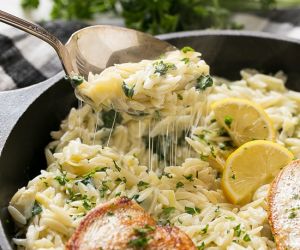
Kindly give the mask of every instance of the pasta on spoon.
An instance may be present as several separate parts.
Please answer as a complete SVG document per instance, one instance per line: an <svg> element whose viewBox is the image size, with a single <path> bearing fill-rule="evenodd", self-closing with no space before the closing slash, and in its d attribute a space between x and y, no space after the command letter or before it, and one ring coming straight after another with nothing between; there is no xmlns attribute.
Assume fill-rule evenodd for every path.
<svg viewBox="0 0 300 250"><path fill-rule="evenodd" d="M77 95L96 109L102 108L102 106L122 112L126 112L135 115L149 115L160 109L163 114L170 105L174 106L174 99L177 99L177 95L187 89L193 88L204 90L212 85L212 80L209 75L209 66L200 58L201 54L186 46L184 49L168 52L160 58L156 60L146 60L136 63L128 63L116 65L105 69L101 74L97 75L90 74L87 80L78 85L76 89Z"/></svg>

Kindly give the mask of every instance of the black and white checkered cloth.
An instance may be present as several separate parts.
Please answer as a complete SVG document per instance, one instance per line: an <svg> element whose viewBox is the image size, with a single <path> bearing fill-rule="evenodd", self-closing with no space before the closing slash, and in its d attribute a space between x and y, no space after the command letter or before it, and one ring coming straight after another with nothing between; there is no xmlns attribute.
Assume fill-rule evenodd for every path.
<svg viewBox="0 0 300 250"><path fill-rule="evenodd" d="M7 25L0 23L0 91L25 87L47 79L63 69L56 54L49 45L34 37ZM300 39L300 8L289 10L275 10L270 12L263 16L246 14L236 14L233 18L236 22L244 24L246 30L253 30L267 32L293 38ZM71 22L57 21L55 22L47 22L41 25L59 38L62 42L66 42L73 32L86 26L84 23L72 21Z"/></svg>

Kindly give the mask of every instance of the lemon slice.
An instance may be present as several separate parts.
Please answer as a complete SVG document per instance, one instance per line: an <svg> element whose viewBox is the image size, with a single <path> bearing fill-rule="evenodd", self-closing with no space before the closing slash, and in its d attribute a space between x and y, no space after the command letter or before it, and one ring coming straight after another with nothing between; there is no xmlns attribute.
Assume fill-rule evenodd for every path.
<svg viewBox="0 0 300 250"><path fill-rule="evenodd" d="M227 98L220 101L215 102L212 106L212 110L214 111L217 122L226 129L234 142L238 146L239 146L249 141L261 139L266 140L274 140L275 136L275 131L272 122L269 117L260 106L254 103L244 99L234 98Z"/></svg>
<svg viewBox="0 0 300 250"><path fill-rule="evenodd" d="M290 151L284 147L274 142L261 140L256 140L244 144L231 154L226 161L221 184L223 190L225 195L229 201L235 204L243 204L249 202L257 188L272 181L282 168L292 161L294 157Z"/></svg>

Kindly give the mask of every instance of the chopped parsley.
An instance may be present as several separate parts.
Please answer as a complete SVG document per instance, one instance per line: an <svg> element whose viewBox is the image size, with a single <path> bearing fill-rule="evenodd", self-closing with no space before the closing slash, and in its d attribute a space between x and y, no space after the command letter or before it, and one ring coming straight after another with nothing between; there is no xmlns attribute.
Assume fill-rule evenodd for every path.
<svg viewBox="0 0 300 250"><path fill-rule="evenodd" d="M189 182L193 181L193 175L191 174L187 175L182 175L184 176L186 180L191 181Z"/></svg>
<svg viewBox="0 0 300 250"><path fill-rule="evenodd" d="M211 77L208 75L201 75L197 80L196 89L201 90L205 90L207 88L212 86L213 85L213 81Z"/></svg>
<svg viewBox="0 0 300 250"><path fill-rule="evenodd" d="M298 194L294 194L292 198L292 199L296 199L294 200L300 199L300 195Z"/></svg>
<svg viewBox="0 0 300 250"><path fill-rule="evenodd" d="M230 129L233 120L234 119L230 116L226 115L224 118L224 122Z"/></svg>
<svg viewBox="0 0 300 250"><path fill-rule="evenodd" d="M193 52L196 51L192 48L188 46L183 47L181 50L183 53L191 52Z"/></svg>
<svg viewBox="0 0 300 250"><path fill-rule="evenodd" d="M162 61L156 62L153 64L154 68L154 74L157 73L161 76L166 74L169 69L176 69L176 68L175 64L171 63L166 63L161 60Z"/></svg>
<svg viewBox="0 0 300 250"><path fill-rule="evenodd" d="M82 203L83 207L87 210L90 210L92 207L92 202L86 197L88 196L85 196Z"/></svg>
<svg viewBox="0 0 300 250"><path fill-rule="evenodd" d="M178 188L184 187L184 184L183 183L179 181L178 183L177 181L176 188Z"/></svg>
<svg viewBox="0 0 300 250"><path fill-rule="evenodd" d="M39 214L43 211L41 206L40 205L37 201L35 201L32 209L32 216L38 215Z"/></svg>
<svg viewBox="0 0 300 250"><path fill-rule="evenodd" d="M225 219L232 221L236 220L235 219L235 217L231 216L226 216Z"/></svg>
<svg viewBox="0 0 300 250"><path fill-rule="evenodd" d="M147 235L155 230L155 228L149 225L145 225L144 227L140 228L135 228L134 231L136 235L136 238L132 239L128 242L128 246L136 248L142 248L146 247L146 246L151 239L152 238Z"/></svg>
<svg viewBox="0 0 300 250"><path fill-rule="evenodd" d="M137 199L138 201L139 195L140 194L136 194L134 195L130 198L138 202Z"/></svg>
<svg viewBox="0 0 300 250"><path fill-rule="evenodd" d="M64 185L70 180L66 178L66 174L68 173L65 172L63 173L62 174L62 175L57 176L54 178L60 185Z"/></svg>
<svg viewBox="0 0 300 250"><path fill-rule="evenodd" d="M126 177L123 177L122 180L119 176L115 181L115 182L117 185L121 183L126 183L127 181Z"/></svg>
<svg viewBox="0 0 300 250"><path fill-rule="evenodd" d="M123 81L122 88L122 89L124 93L127 97L132 99L132 98L134 94L134 89L135 85L134 85L130 87L124 82Z"/></svg>
<svg viewBox="0 0 300 250"><path fill-rule="evenodd" d="M197 246L197 250L204 250L205 248L205 243L203 242L202 241L201 245Z"/></svg>
<svg viewBox="0 0 300 250"><path fill-rule="evenodd" d="M243 238L244 241L247 242L251 241L251 239L249 235L247 234L245 234Z"/></svg>
<svg viewBox="0 0 300 250"><path fill-rule="evenodd" d="M241 225L239 223L237 226L233 228L234 230L234 236L240 237L240 236L242 232L241 227L240 229Z"/></svg>
<svg viewBox="0 0 300 250"><path fill-rule="evenodd" d="M290 219L294 219L297 215L298 214L294 211L293 211L289 214L288 218Z"/></svg>
<svg viewBox="0 0 300 250"><path fill-rule="evenodd" d="M196 207L196 208L189 207L185 207L185 212L192 215L197 214L198 214L202 211L200 209Z"/></svg>
<svg viewBox="0 0 300 250"><path fill-rule="evenodd" d="M201 231L202 234L206 234L208 230L209 225L207 224Z"/></svg>
<svg viewBox="0 0 300 250"><path fill-rule="evenodd" d="M150 184L146 182L142 181L139 181L137 185L140 191L141 190L149 187Z"/></svg>
<svg viewBox="0 0 300 250"><path fill-rule="evenodd" d="M175 207L165 207L167 208L163 208L162 216L164 216L169 217L171 213L173 213L175 211Z"/></svg>
<svg viewBox="0 0 300 250"><path fill-rule="evenodd" d="M107 213L108 216L113 216L115 214L113 212L109 211Z"/></svg>
<svg viewBox="0 0 300 250"><path fill-rule="evenodd" d="M92 184L92 181L91 176L89 176L87 177L80 181L85 185Z"/></svg>
<svg viewBox="0 0 300 250"><path fill-rule="evenodd" d="M186 64L188 64L190 60L189 58L184 58L180 60L182 61Z"/></svg>
<svg viewBox="0 0 300 250"><path fill-rule="evenodd" d="M183 96L181 94L177 94L177 97L179 100L183 100Z"/></svg>
<svg viewBox="0 0 300 250"><path fill-rule="evenodd" d="M234 181L236 179L236 175L234 174L233 173L231 177Z"/></svg>
<svg viewBox="0 0 300 250"><path fill-rule="evenodd" d="M99 190L100 196L101 198L105 198L103 197L107 194L106 193L109 189L110 188L106 185L106 181L104 181L102 182L102 186Z"/></svg>
<svg viewBox="0 0 300 250"><path fill-rule="evenodd" d="M112 109L108 111L103 111L101 112L102 114L103 127L108 128L112 128L114 124L120 124L122 121L122 117L119 113Z"/></svg>
<svg viewBox="0 0 300 250"><path fill-rule="evenodd" d="M147 237L142 236L140 237L139 237L132 239L128 242L128 246L138 248L143 248L147 245L149 240L151 240Z"/></svg>
<svg viewBox="0 0 300 250"><path fill-rule="evenodd" d="M73 87L77 87L78 86L84 82L84 77L82 76L76 75L71 77L69 76L65 76L65 79L69 81Z"/></svg>

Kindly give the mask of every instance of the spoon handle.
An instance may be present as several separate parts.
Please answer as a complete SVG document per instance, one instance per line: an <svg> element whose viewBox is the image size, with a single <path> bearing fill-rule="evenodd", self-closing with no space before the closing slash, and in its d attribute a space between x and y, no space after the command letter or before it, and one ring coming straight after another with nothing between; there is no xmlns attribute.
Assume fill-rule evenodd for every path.
<svg viewBox="0 0 300 250"><path fill-rule="evenodd" d="M56 37L40 26L38 25L17 17L1 10L0 11L0 21L24 31L37 37L41 39L53 47L58 55L66 72L69 74L72 72L72 66L68 63L68 59L69 55L67 50L60 40Z"/></svg>

